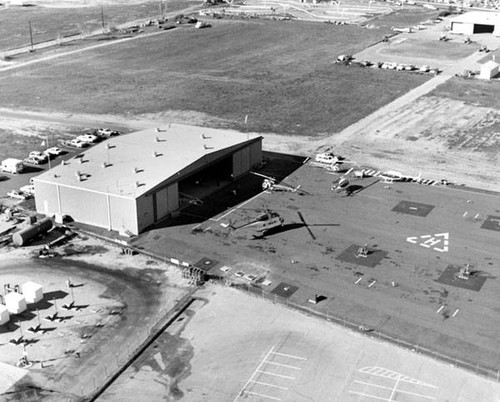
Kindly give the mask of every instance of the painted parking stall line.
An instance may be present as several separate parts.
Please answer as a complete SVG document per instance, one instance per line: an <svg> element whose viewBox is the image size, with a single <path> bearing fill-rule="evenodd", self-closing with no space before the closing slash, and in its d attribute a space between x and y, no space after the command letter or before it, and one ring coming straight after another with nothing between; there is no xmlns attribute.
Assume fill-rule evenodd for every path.
<svg viewBox="0 0 500 402"><path fill-rule="evenodd" d="M247 400L273 400L280 401L286 399L286 394L294 380L296 380L302 369L299 365L308 359L301 357L276 351L274 345L264 357L240 391L233 402L244 399Z"/></svg>

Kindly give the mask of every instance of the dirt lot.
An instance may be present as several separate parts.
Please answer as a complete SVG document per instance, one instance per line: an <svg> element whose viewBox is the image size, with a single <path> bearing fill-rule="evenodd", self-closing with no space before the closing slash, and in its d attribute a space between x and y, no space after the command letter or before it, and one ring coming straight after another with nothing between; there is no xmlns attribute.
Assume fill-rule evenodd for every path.
<svg viewBox="0 0 500 402"><path fill-rule="evenodd" d="M500 387L496 384L418 354L392 346L346 330L265 301L253 298L232 289L210 286L196 294L199 298L139 361L125 373L99 400L106 401L135 401L141 398L152 400L165 399L170 400L179 399L193 401L254 401L273 400L314 401L364 401L376 399L418 402L426 400L466 402L473 401L496 402ZM170 380L173 373L175 381Z"/></svg>
<svg viewBox="0 0 500 402"><path fill-rule="evenodd" d="M179 271L138 256L121 255L117 247L83 237L79 237L68 244L55 250L63 256L44 261L34 257L41 246L37 244L27 248L8 251L3 248L0 275L2 284L8 283L12 286L31 280L42 285L44 289L44 300L28 308L24 313L12 316L9 324L0 328L0 348L1 362L14 366L23 355L23 344L16 345L8 341L22 335L28 340L24 347L31 365L22 376L7 366L2 366L4 375L0 383L4 400L44 400L59 401L76 400L89 395L123 364L146 339L156 323L188 290L187 282L182 279ZM56 312L61 319L50 321L44 318ZM41 332L32 333L27 330L41 323ZM76 305L74 309L66 310L63 306L72 302ZM11 371L15 374L10 384L8 380ZM72 281L73 287L68 287L67 279Z"/></svg>

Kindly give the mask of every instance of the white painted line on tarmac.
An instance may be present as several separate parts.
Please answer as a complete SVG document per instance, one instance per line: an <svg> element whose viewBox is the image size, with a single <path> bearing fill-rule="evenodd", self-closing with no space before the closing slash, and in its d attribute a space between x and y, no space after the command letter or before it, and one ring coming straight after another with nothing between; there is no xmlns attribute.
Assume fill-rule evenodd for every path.
<svg viewBox="0 0 500 402"><path fill-rule="evenodd" d="M438 314L441 312L444 307L444 305L443 305L435 312Z"/></svg>
<svg viewBox="0 0 500 402"><path fill-rule="evenodd" d="M456 309L452 316L453 317L454 317L458 314L459 310L460 309Z"/></svg>
<svg viewBox="0 0 500 402"><path fill-rule="evenodd" d="M367 382L356 380L353 382L365 385L372 386L378 388L384 389L391 390L394 388L392 387L388 387L380 385Z"/></svg>
<svg viewBox="0 0 500 402"><path fill-rule="evenodd" d="M288 390L288 388L287 387L283 387L275 385L262 382L261 381L251 380L252 383L254 383L262 385L267 386L284 390Z"/></svg>
<svg viewBox="0 0 500 402"><path fill-rule="evenodd" d="M371 288L376 282L376 280L373 280L368 286L368 288Z"/></svg>
<svg viewBox="0 0 500 402"><path fill-rule="evenodd" d="M202 231L205 232L211 229L210 225L209 227L206 228Z"/></svg>
<svg viewBox="0 0 500 402"><path fill-rule="evenodd" d="M283 375L269 372L260 370L257 371L260 373L265 374L282 378L291 379L295 380L295 377Z"/></svg>
<svg viewBox="0 0 500 402"><path fill-rule="evenodd" d="M261 362L260 363L252 374L249 379L242 388L239 392L238 394L233 401L234 402L242 395L245 390L245 389L250 383L252 379L255 375L260 369L261 367L267 359L273 352L275 346L273 345L272 347Z"/></svg>
<svg viewBox="0 0 500 402"><path fill-rule="evenodd" d="M281 399L276 397L266 395L257 393L256 392L246 391L245 391L246 393L259 396L262 397L271 399L281 401Z"/></svg>
<svg viewBox="0 0 500 402"><path fill-rule="evenodd" d="M248 203L252 201L259 196L264 193L264 190L253 197L244 202L226 213L219 217L215 219L216 218L210 218L211 221L217 222L225 217L229 215L238 209L242 207Z"/></svg>
<svg viewBox="0 0 500 402"><path fill-rule="evenodd" d="M359 392L353 391L349 391L349 393L366 397L371 398L378 399L376 400L381 400L389 402L391 401L387 398L384 398L372 395Z"/></svg>
<svg viewBox="0 0 500 402"><path fill-rule="evenodd" d="M288 357L300 360L305 360L303 361L307 360L306 358L295 356L287 354L276 352L272 352L272 354Z"/></svg>
<svg viewBox="0 0 500 402"><path fill-rule="evenodd" d="M301 370L303 370L299 367L297 367L289 365L273 362L270 362L270 361L268 362L264 362L267 364L271 364L288 368L292 369Z"/></svg>
<svg viewBox="0 0 500 402"><path fill-rule="evenodd" d="M362 277L360 278L353 283L357 285L362 279L363 279Z"/></svg>

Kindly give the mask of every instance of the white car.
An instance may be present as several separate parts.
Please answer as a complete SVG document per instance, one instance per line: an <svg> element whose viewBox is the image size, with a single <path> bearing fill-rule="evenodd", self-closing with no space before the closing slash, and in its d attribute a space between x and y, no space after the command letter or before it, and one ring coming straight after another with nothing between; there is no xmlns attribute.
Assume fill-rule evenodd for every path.
<svg viewBox="0 0 500 402"><path fill-rule="evenodd" d="M49 148L42 152L44 153L44 154L50 157L51 156L57 156L61 155L63 151L60 148L56 147L53 147Z"/></svg>
<svg viewBox="0 0 500 402"><path fill-rule="evenodd" d="M99 139L100 138L95 135L91 134L84 134L79 136L75 138L78 140L89 144L98 142Z"/></svg>
<svg viewBox="0 0 500 402"><path fill-rule="evenodd" d="M35 190L34 185L27 185L20 188L21 193L27 194L29 195L33 195L35 194Z"/></svg>
<svg viewBox="0 0 500 402"><path fill-rule="evenodd" d="M67 142L68 145L73 147L82 148L88 146L88 143L81 141L77 139L73 139Z"/></svg>
<svg viewBox="0 0 500 402"><path fill-rule="evenodd" d="M25 200L31 197L30 196L19 192L15 190L11 190L11 191L6 194L11 198L12 198L24 201Z"/></svg>
<svg viewBox="0 0 500 402"><path fill-rule="evenodd" d="M42 153L42 152L37 151L33 151L29 154L28 158L31 158L36 159L43 163L44 162L46 162L48 158L47 155Z"/></svg>
<svg viewBox="0 0 500 402"><path fill-rule="evenodd" d="M315 155L315 161L319 163L329 164L333 164L339 162L340 158L332 153L326 152L328 153L320 153Z"/></svg>
<svg viewBox="0 0 500 402"><path fill-rule="evenodd" d="M101 137L105 138L109 138L109 137L118 135L120 134L118 131L109 129L110 128L100 128L96 130L96 134Z"/></svg>

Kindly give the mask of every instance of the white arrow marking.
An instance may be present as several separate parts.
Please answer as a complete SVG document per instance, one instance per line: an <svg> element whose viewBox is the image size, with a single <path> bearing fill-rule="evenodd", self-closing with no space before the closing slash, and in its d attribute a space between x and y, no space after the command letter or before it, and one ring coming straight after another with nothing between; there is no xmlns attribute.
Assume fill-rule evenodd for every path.
<svg viewBox="0 0 500 402"><path fill-rule="evenodd" d="M406 240L411 243L412 243L416 244L417 242L418 237L408 237Z"/></svg>

